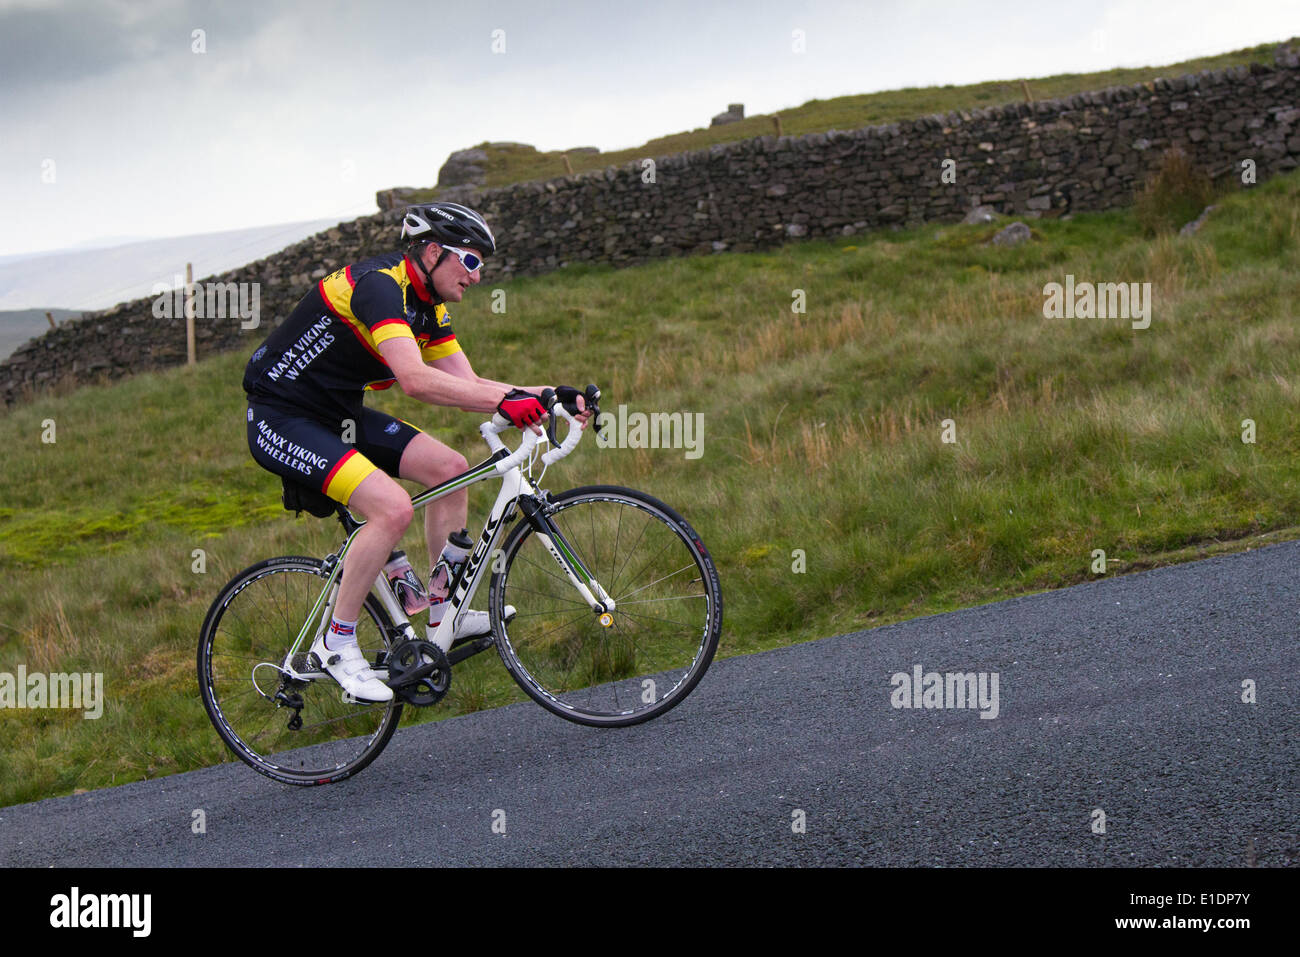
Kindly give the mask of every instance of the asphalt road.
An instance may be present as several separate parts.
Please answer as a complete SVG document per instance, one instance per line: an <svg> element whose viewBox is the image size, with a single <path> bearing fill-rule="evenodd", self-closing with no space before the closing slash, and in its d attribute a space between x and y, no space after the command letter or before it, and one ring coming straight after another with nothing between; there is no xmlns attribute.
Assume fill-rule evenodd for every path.
<svg viewBox="0 0 1300 957"><path fill-rule="evenodd" d="M358 776L336 785L304 789L277 784L239 763L0 810L0 863L9 866L571 865L772 865L1285 866L1300 863L1300 574L1300 542L1136 574L715 663L693 695L666 717L639 727L601 731L570 724L529 703L399 731L385 752ZM895 708L892 675L922 672L975 672L998 676L997 717L981 718L979 708ZM206 834L191 832L193 810L205 811ZM1255 682L1256 703L1242 702L1246 680Z"/></svg>

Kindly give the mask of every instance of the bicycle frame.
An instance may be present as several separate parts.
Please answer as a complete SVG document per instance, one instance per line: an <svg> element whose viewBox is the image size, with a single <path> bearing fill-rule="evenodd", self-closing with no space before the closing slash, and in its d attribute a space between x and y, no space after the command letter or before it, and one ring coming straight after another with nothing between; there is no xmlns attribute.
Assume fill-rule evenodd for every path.
<svg viewBox="0 0 1300 957"><path fill-rule="evenodd" d="M486 563L508 519L520 508L566 576L596 615L614 610L615 603L586 568L560 532L547 517L546 493L534 486L523 470L524 460L530 461L537 438L526 432L523 444L512 454L495 435L504 428L499 417L480 428L484 438L494 450L490 458L447 481L412 496L412 505L416 511L445 496L496 476L503 482L478 541L453 589L443 619L431 637L444 653L451 651L457 623L481 582ZM349 535L340 549L325 559L327 574L322 590L285 659L286 668L306 642L324 631L335 603L343 562L365 521L358 521L344 505L338 504L338 517ZM408 641L417 638L415 630L382 570L374 590L393 623ZM542 458L549 464L568 454L577 441L576 434ZM492 643L489 639L468 653L473 654ZM557 404L561 415L570 419L571 430L578 428Z"/></svg>

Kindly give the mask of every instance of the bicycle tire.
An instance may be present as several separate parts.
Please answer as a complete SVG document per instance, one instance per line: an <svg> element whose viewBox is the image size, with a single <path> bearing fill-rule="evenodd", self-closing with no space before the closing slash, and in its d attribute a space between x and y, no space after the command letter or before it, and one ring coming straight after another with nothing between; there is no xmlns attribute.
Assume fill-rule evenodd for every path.
<svg viewBox="0 0 1300 957"><path fill-rule="evenodd" d="M197 659L198 679L205 710L225 745L242 761L273 780L302 787L333 783L358 773L380 754L395 732L403 710L399 698L382 705L346 701L339 686L328 676L289 686L304 702L296 716L313 722L293 730L289 723L293 710L266 700L269 687L284 690L285 673L279 668L323 586L323 562L306 556L285 556L261 561L236 574L213 600L201 628ZM393 646L393 626L385 610L372 593L364 602L365 613L358 622L358 640L366 657L375 662ZM272 576L302 574L301 583L283 579L283 601L277 609L275 595L262 599L261 609L256 608L257 593L249 589L260 581L275 584ZM274 619L263 623L266 610L273 613ZM261 729L249 739L252 726ZM269 730L265 744L258 740ZM245 675L249 660L256 662ZM322 729L306 736L300 732ZM239 611L253 604L253 611Z"/></svg>
<svg viewBox="0 0 1300 957"><path fill-rule="evenodd" d="M549 711L575 723L599 727L630 726L658 717L680 704L702 679L716 652L722 625L722 597L716 567L696 532L675 510L648 494L627 487L582 486L552 497L550 517L579 558L616 602L611 626L603 626L566 578L523 517L508 534L489 584L489 609L498 652L511 676L527 695ZM627 608L652 602L675 602L672 620ZM517 613L510 623L502 623L504 605L514 604ZM652 536L637 562L633 561L648 531ZM619 553L626 532L630 545L625 558ZM658 693L664 680L670 684L666 693ZM681 577L691 567L697 576Z"/></svg>

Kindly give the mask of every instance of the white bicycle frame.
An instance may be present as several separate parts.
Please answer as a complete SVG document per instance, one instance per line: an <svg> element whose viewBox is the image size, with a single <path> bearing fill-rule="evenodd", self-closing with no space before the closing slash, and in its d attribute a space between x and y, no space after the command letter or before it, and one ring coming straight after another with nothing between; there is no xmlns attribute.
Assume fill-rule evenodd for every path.
<svg viewBox="0 0 1300 957"><path fill-rule="evenodd" d="M514 426L498 413L480 426L480 432L493 456L456 477L412 497L412 505L417 510L446 495L485 480L500 476L502 485L483 530L449 601L441 623L429 638L446 654L452 647L457 623L472 599L487 566L485 559L492 552L506 521L515 513L520 497L537 495L537 490L523 470L524 463L531 463L537 444L543 437L525 429L520 446L512 454L498 435ZM313 639L323 633L329 622L336 600L343 562L364 521L358 521L348 512L353 528L339 552L326 558L327 575L325 584L281 668L300 678L325 677L324 673L290 667L315 624ZM534 532L596 615L612 611L616 604L552 525L543 519ZM408 641L417 638L415 630L382 570L376 579L374 590L393 623ZM543 453L540 460L547 467L571 453L581 439L582 431L575 418L557 401L551 411L571 423L563 443Z"/></svg>

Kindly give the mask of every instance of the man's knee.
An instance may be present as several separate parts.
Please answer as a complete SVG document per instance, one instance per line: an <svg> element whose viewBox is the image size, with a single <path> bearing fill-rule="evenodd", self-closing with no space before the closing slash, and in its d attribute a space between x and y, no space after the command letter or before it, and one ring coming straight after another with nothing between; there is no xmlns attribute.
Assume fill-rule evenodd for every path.
<svg viewBox="0 0 1300 957"><path fill-rule="evenodd" d="M458 452L448 449L449 457L447 467L448 472L447 479L468 470L469 466L468 462L465 456Z"/></svg>
<svg viewBox="0 0 1300 957"><path fill-rule="evenodd" d="M349 507L358 510L368 522L373 522L399 534L405 531L412 519L414 512L410 497L394 480L377 469L359 484L349 500Z"/></svg>
<svg viewBox="0 0 1300 957"><path fill-rule="evenodd" d="M414 438L403 453L400 476L432 486L445 481L468 470L468 462L464 455L425 434L421 434Z"/></svg>

